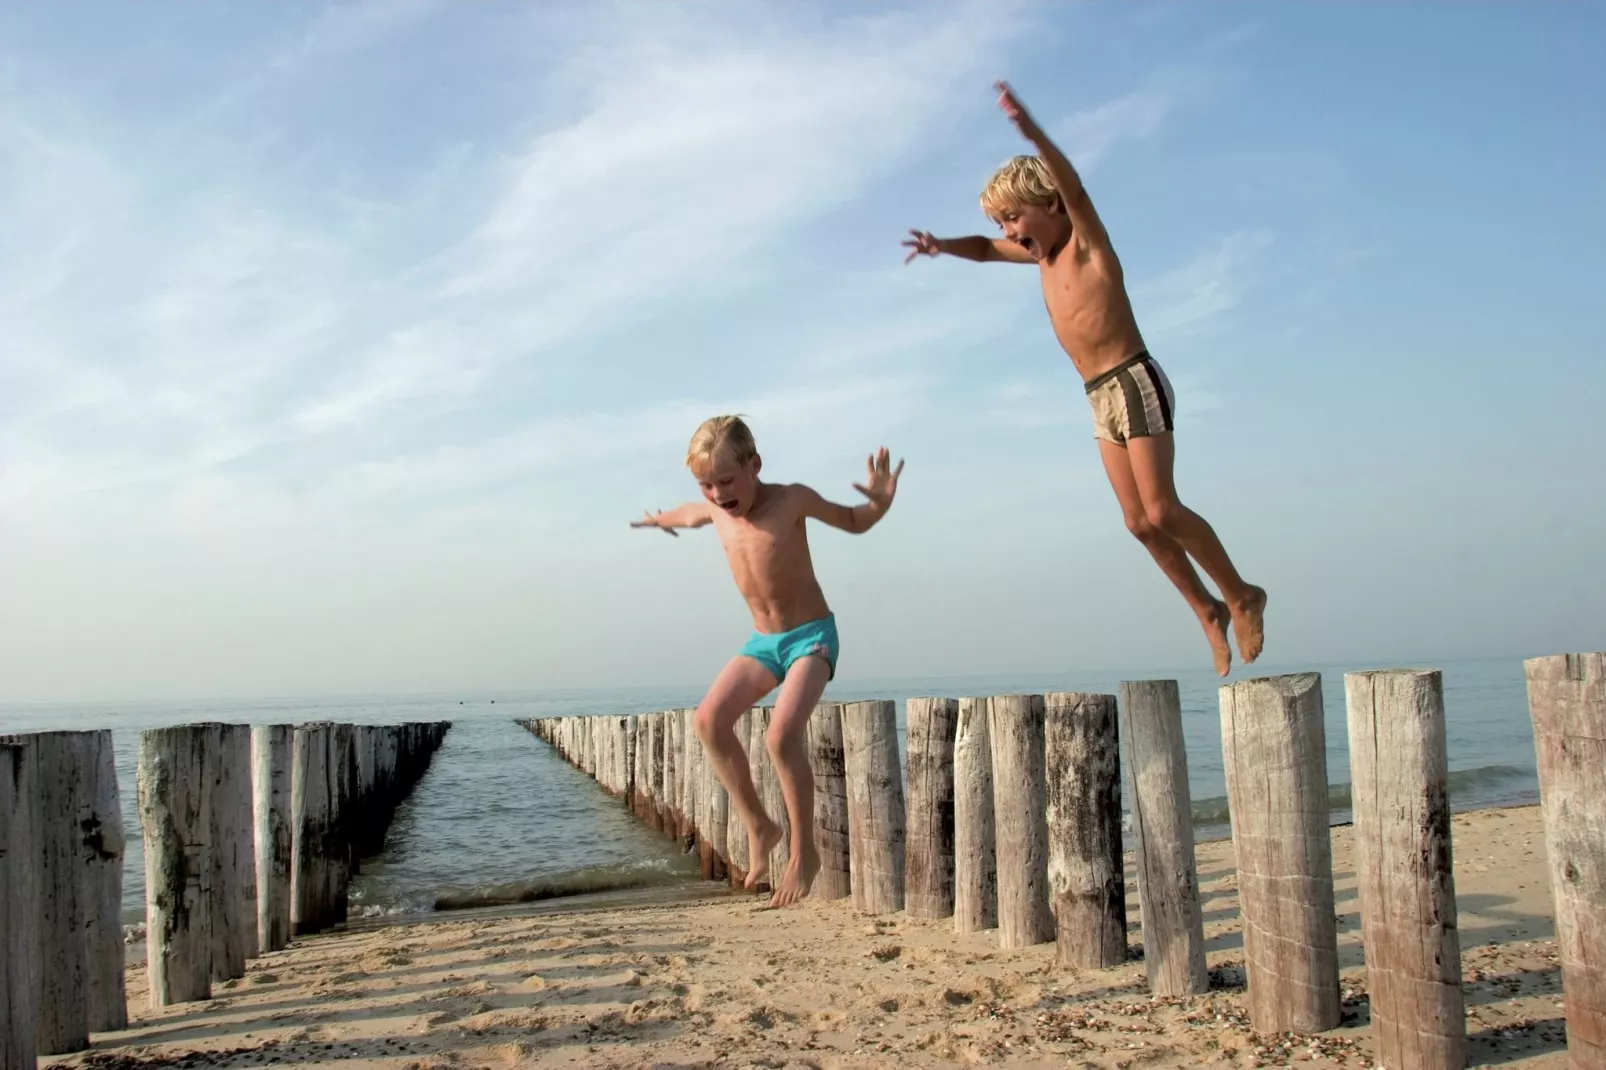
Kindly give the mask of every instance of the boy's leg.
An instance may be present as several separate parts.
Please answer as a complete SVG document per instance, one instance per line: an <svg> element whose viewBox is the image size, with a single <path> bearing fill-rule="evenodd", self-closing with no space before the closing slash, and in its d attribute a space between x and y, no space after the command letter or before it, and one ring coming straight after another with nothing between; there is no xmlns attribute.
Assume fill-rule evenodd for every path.
<svg viewBox="0 0 1606 1070"><path fill-rule="evenodd" d="M787 906L807 896L820 869L820 860L813 830L814 802L814 780L808 754L807 723L830 679L831 667L824 657L810 655L798 659L790 666L771 714L766 743L785 799L791 834L791 846L789 864L770 901L771 906Z"/></svg>
<svg viewBox="0 0 1606 1070"><path fill-rule="evenodd" d="M1179 501L1173 479L1175 443L1171 431L1160 434L1134 438L1127 443L1130 466L1148 521L1179 543L1217 584L1228 604L1242 660L1253 663L1263 647L1263 614L1266 603L1266 591L1243 581L1209 523Z"/></svg>
<svg viewBox="0 0 1606 1070"><path fill-rule="evenodd" d="M765 812L753 782L745 749L734 733L734 723L776 686L776 678L759 663L745 656L736 656L720 673L695 712L694 728L717 775L748 831L751 857L746 886L752 888L767 874L767 855L781 837L781 829Z"/></svg>
<svg viewBox="0 0 1606 1070"><path fill-rule="evenodd" d="M1102 437L1098 443L1108 478L1121 506L1128 529L1149 551L1162 570L1182 594L1196 614L1211 645L1215 667L1219 675L1225 676L1230 668L1231 651L1227 636L1230 617L1229 607L1210 593L1189 560L1187 551L1169 534L1151 521L1135 477L1128 448Z"/></svg>

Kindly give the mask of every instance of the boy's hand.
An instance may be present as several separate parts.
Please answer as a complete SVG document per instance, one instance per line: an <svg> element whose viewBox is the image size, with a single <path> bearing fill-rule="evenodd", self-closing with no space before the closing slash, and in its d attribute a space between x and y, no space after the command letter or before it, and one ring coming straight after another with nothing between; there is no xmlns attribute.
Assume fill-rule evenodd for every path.
<svg viewBox="0 0 1606 1070"><path fill-rule="evenodd" d="M877 453L868 458L868 485L854 483L854 488L869 499L879 512L885 512L895 495L898 480L904 464L901 458L895 470L891 468L888 450L883 446Z"/></svg>
<svg viewBox="0 0 1606 1070"><path fill-rule="evenodd" d="M630 522L633 528L655 527L672 537L679 537L678 532L671 527L664 527L652 512L644 510L644 520Z"/></svg>
<svg viewBox="0 0 1606 1070"><path fill-rule="evenodd" d="M942 252L940 240L928 232L911 229L912 240L905 240L900 244L912 248L905 260L906 265L911 262L917 255L926 255L934 257Z"/></svg>
<svg viewBox="0 0 1606 1070"><path fill-rule="evenodd" d="M1001 80L994 84L999 93L998 104L1017 127L1024 137L1034 142L1042 138L1042 132L1008 84Z"/></svg>

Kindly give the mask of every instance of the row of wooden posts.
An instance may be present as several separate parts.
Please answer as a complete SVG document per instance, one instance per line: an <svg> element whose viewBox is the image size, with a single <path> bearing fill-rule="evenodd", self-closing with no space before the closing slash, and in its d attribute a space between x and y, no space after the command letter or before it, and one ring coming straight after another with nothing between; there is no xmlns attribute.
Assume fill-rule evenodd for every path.
<svg viewBox="0 0 1606 1070"><path fill-rule="evenodd" d="M286 947L291 935L318 931L345 919L347 886L361 858L378 853L396 807L422 775L450 725L444 722L378 726L321 723L301 725L192 724L143 731L139 743L137 785L146 874L147 957L152 1006L210 998L212 983L243 976L247 958ZM0 989L0 1070L36 1067L36 1057L85 1050L91 1034L127 1027L122 914L124 833L111 730L50 732L0 737Z"/></svg>
<svg viewBox="0 0 1606 1070"><path fill-rule="evenodd" d="M808 722L808 751L815 780L814 833L823 859L814 897L849 898L860 912L952 919L956 933L995 929L1002 948L1056 941L1056 961L1077 968L1110 968L1128 959L1123 859L1121 750L1124 736L1144 958L1151 992L1163 996L1201 994L1208 986L1179 693L1175 680L1123 681L1119 695L1077 693L907 700L907 765L900 771L893 702L820 703ZM1453 870L1442 679L1438 670L1351 672L1345 678L1355 851L1373 1032L1382 1066L1415 1070L1458 1070L1466 1064L1466 1036ZM1319 673L1242 680L1220 688L1220 716L1252 1026L1261 1033L1329 1031L1341 1023L1324 715ZM1525 664L1541 788L1573 1067L1606 1067L1606 761L1606 654L1530 658ZM700 853L703 877L741 883L749 866L747 837L695 734L692 710L637 715L560 717L520 722L652 825ZM766 744L770 708L754 708L736 724L767 812L785 825L785 810ZM769 873L783 872L789 836L774 850Z"/></svg>

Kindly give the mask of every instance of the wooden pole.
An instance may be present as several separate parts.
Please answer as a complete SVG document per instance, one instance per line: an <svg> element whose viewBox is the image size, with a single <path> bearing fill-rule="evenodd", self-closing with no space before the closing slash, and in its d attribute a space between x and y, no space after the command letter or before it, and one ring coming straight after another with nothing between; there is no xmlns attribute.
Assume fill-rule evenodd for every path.
<svg viewBox="0 0 1606 1070"><path fill-rule="evenodd" d="M1127 951L1119 739L1116 696L1105 694L1053 692L1045 696L1045 771L1051 907L1056 923L1057 963L1077 968L1108 969L1124 964Z"/></svg>
<svg viewBox="0 0 1606 1070"><path fill-rule="evenodd" d="M766 814L779 825L782 831L781 838L768 855L768 880L760 883L755 890L777 887L789 859L789 822L779 781L767 748L767 735L773 708L768 706L753 708L748 721L749 738L745 741L752 779Z"/></svg>
<svg viewBox="0 0 1606 1070"><path fill-rule="evenodd" d="M749 846L746 824L733 806L727 814L727 862L728 876L732 886L742 886L750 870ZM733 725L733 732L736 738L745 748L750 734L749 726L752 716L752 710L742 712Z"/></svg>
<svg viewBox="0 0 1606 1070"><path fill-rule="evenodd" d="M124 975L125 959L122 925L123 872L125 836L112 733L107 729L84 733L88 750L85 772L88 778L87 813L81 821L82 846L81 863L86 880L88 1030L93 1033L123 1030L128 1024Z"/></svg>
<svg viewBox="0 0 1606 1070"><path fill-rule="evenodd" d="M1356 865L1373 1032L1380 1062L1393 1070L1460 1070L1466 1065L1466 1033L1452 860L1447 758L1441 674L1436 671L1353 672L1345 675Z"/></svg>
<svg viewBox="0 0 1606 1070"><path fill-rule="evenodd" d="M57 731L7 737L31 749L34 761L35 849L38 885L38 909L34 919L38 943L36 1023L37 1054L50 1055L81 1051L89 1046L89 975L88 918L95 907L86 878L83 822L89 817L92 761L89 732Z"/></svg>
<svg viewBox="0 0 1606 1070"><path fill-rule="evenodd" d="M905 900L906 818L896 731L896 708L890 700L847 703L841 708L850 839L851 893L855 910L869 914L891 913L903 909Z"/></svg>
<svg viewBox="0 0 1606 1070"><path fill-rule="evenodd" d="M954 749L958 716L958 701L950 698L910 698L906 705L907 744L908 828L906 859L906 911L910 917L936 919L954 914L955 842L955 794Z"/></svg>
<svg viewBox="0 0 1606 1070"><path fill-rule="evenodd" d="M963 698L958 701L954 757L955 807L955 932L962 933L981 931L997 927L997 885L993 787L988 705L986 698Z"/></svg>
<svg viewBox="0 0 1606 1070"><path fill-rule="evenodd" d="M293 725L257 725L252 731L254 849L257 886L257 916L258 954L281 950L288 945L290 933L290 872L292 852L291 793L291 755L294 732Z"/></svg>
<svg viewBox="0 0 1606 1070"><path fill-rule="evenodd" d="M821 703L812 711L808 725L808 742L811 767L815 782L814 832L822 866L810 894L825 901L846 898L851 894L849 831L845 777L845 762L840 703ZM728 819L733 826L740 823L733 809Z"/></svg>
<svg viewBox="0 0 1606 1070"><path fill-rule="evenodd" d="M706 838L714 857L711 875L712 880L727 880L729 875L729 862L728 849L729 797L705 753L703 765L706 772L706 781L708 824Z"/></svg>
<svg viewBox="0 0 1606 1070"><path fill-rule="evenodd" d="M993 777L999 947L1021 948L1055 939L1056 929L1049 902L1045 761L1045 704L1043 695L1004 695L989 699L989 730Z"/></svg>
<svg viewBox="0 0 1606 1070"><path fill-rule="evenodd" d="M1185 744L1182 729L1179 686L1175 680L1122 681L1120 697L1132 791L1127 804L1131 815L1145 963L1151 994L1164 997L1203 994L1208 984Z"/></svg>
<svg viewBox="0 0 1606 1070"><path fill-rule="evenodd" d="M215 758L209 764L214 776L209 796L212 815L211 852L214 863L212 883L212 981L219 982L244 976L247 957L256 944L255 859L252 811L250 728L246 724L213 724L209 743L215 750Z"/></svg>
<svg viewBox="0 0 1606 1070"><path fill-rule="evenodd" d="M1559 955L1561 963L1569 1053L1573 1070L1606 1066L1606 789L1606 652L1532 658L1524 663L1533 726Z"/></svg>
<svg viewBox="0 0 1606 1070"><path fill-rule="evenodd" d="M207 725L189 725L148 730L141 732L137 784L146 868L147 952L149 986L153 1008L210 998L211 966L211 780Z"/></svg>
<svg viewBox="0 0 1606 1070"><path fill-rule="evenodd" d="M326 925L328 917L327 896L328 891L326 845L330 813L328 723L297 725L293 732L291 792L292 857L291 870L291 935L300 935L319 931Z"/></svg>
<svg viewBox="0 0 1606 1070"><path fill-rule="evenodd" d="M650 782L650 824L657 831L665 830L664 788L663 713L654 713L647 716L648 734L648 770Z"/></svg>
<svg viewBox="0 0 1606 1070"><path fill-rule="evenodd" d="M37 1063L37 994L39 975L37 929L31 920L39 916L36 820L35 757L28 745L16 742L0 742L0 916L7 920L0 928L0 1070L35 1070Z"/></svg>
<svg viewBox="0 0 1606 1070"><path fill-rule="evenodd" d="M1244 937L1250 1018L1254 1030L1263 1033L1328 1031L1340 1024L1340 1009L1323 712L1319 673L1307 673L1239 681L1219 689L1223 745Z"/></svg>
<svg viewBox="0 0 1606 1070"><path fill-rule="evenodd" d="M679 779L678 791L681 802L682 821L680 839L686 847L693 847L696 830L693 796L695 783L692 761L692 756L699 746L693 724L694 710L684 708L676 711L678 726L678 741L681 751L677 771Z"/></svg>

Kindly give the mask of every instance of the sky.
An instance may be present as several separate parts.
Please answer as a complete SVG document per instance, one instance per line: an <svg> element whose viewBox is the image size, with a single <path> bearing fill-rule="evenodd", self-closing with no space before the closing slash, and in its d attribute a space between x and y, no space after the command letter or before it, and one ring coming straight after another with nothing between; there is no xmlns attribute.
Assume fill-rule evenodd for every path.
<svg viewBox="0 0 1606 1070"><path fill-rule="evenodd" d="M906 232L994 233L976 199L992 168L1029 147L997 109L991 83L1005 77L1080 168L1122 261L1142 333L1176 386L1179 494L1214 525L1243 575L1270 591L1264 664L1407 663L1604 649L1606 257L1606 70L1597 62L1606 9L1583 4L1074 4L1042 2L474 4L441 0L207 5L91 3L0 8L0 702L73 701L692 684L712 678L752 629L710 529L670 539L628 521L697 496L683 450L704 416L740 411L753 426L768 475L852 504L868 452L883 444L907 462L895 507L871 533L811 532L819 577L841 627L843 679L1208 666L1208 651L1188 609L1125 528L1099 462L1080 380L1050 332L1031 267L903 258Z"/></svg>

